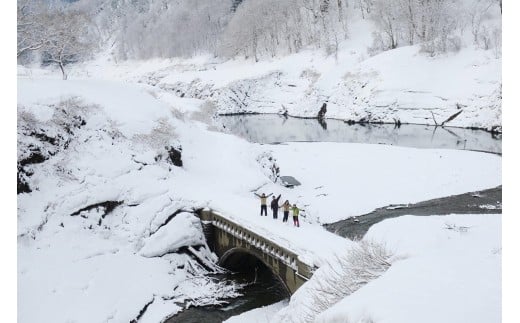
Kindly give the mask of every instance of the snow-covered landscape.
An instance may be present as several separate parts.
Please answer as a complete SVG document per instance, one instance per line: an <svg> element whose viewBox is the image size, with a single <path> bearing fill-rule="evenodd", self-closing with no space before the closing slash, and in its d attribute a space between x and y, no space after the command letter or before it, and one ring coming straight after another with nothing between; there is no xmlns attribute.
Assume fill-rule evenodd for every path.
<svg viewBox="0 0 520 323"><path fill-rule="evenodd" d="M138 1L139 9L128 2L66 1L19 3L19 61L17 77L17 279L18 322L176 322L175 315L195 307L208 308L207 321L219 321L210 314L234 306L233 300L244 298L248 284L220 278L229 273L220 263L198 212L209 209L297 255L299 261L313 268L312 277L284 300L227 318L226 322L501 322L502 210L501 200L483 203L479 191L502 186L501 134L502 130L501 46L493 36L501 26L501 2L473 0L440 1L444 7L436 9L446 27L456 13L469 18L420 41L407 39L405 16L390 44L378 38L388 32L378 19L393 15L382 1L257 1L201 1L194 7L184 1ZM380 219L365 235L353 240L329 232L323 225L345 220L363 221L363 216L382 207L398 207L470 192L482 214L412 215ZM46 20L49 32L69 23L64 17L60 23L52 20L53 13L85 15L97 29L102 47L87 58L73 52L63 61L51 55L57 40L37 43L43 36L25 28L24 19L36 24ZM404 128L399 141L383 132L338 140L321 138L305 142L305 132L289 117L316 118L325 134L340 132L342 128L387 123ZM260 215L257 193L279 195L300 208L300 227L273 217ZM279 114L286 133L266 123L239 121L240 131L234 131L221 114ZM321 17L313 28L303 29L291 6L301 9L303 20L311 10ZM147 39L140 28L154 28L171 36L172 44ZM243 23L271 36L251 45ZM405 130L405 123L435 126L431 139L417 130ZM456 145L432 144L436 130L457 141ZM249 133L263 132L276 136L278 142L253 140ZM419 1L393 1L395 6L418 5L416 14L426 15ZM281 176L293 176L300 184L290 188L282 184ZM460 127L479 131L479 136L462 138ZM177 25L176 7L191 27ZM327 130L326 119L346 121ZM185 33L184 38L167 34L176 28ZM285 21L284 31L266 28ZM210 23L195 25L209 11ZM327 21L334 14L341 14L337 23ZM294 38L304 42L296 50ZM458 49L444 47L456 41ZM103 8L92 17L91 9ZM259 12L254 24L251 12ZM271 12L283 12L282 19Z"/></svg>

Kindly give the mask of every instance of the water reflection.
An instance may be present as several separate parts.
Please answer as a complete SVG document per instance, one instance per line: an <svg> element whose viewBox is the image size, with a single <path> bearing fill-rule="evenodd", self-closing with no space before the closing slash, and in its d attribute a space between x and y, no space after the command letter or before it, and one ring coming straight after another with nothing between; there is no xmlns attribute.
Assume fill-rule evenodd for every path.
<svg viewBox="0 0 520 323"><path fill-rule="evenodd" d="M260 143L270 143L295 141L364 143L383 144L421 148L441 148L474 150L501 153L502 149L501 135L493 135L487 131L447 127L443 128L423 125L410 125L404 124L399 127L388 124L356 124L350 125L343 121L330 119L320 122L315 119L307 119L287 117L276 115L240 115L236 116L222 116L218 118L225 128L225 131L244 138L249 141Z"/></svg>

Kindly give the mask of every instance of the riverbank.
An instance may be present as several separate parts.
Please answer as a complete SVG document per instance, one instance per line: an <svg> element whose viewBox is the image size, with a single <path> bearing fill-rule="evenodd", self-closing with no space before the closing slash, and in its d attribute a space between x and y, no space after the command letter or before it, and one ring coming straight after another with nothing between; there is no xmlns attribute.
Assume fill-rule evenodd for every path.
<svg viewBox="0 0 520 323"><path fill-rule="evenodd" d="M323 129L327 130L327 121L340 121L349 125L358 125L362 126L379 125L390 125L396 128L400 128L403 125L407 125L418 126L422 125L442 128L451 129L457 129L457 128L473 130L481 130L490 133L493 137L500 138L502 135L502 131L501 127L496 127L491 129L476 127L467 127L444 125L431 125L427 123L406 123L396 119L392 122L376 121L365 121L361 120L359 121L339 119L334 117L306 116L301 116L284 113L271 113L249 112L239 112L235 113L222 113L217 115L220 117L230 117L247 116L270 115L280 116L286 118L306 119L315 120L320 124Z"/></svg>
<svg viewBox="0 0 520 323"><path fill-rule="evenodd" d="M325 224L324 227L328 230L343 237L353 240L361 239L372 226L386 219L408 215L423 216L457 214L502 214L502 185L495 188L450 196L416 203L396 205L391 205L379 208L367 214L353 217L333 223Z"/></svg>
<svg viewBox="0 0 520 323"><path fill-rule="evenodd" d="M320 267L309 281L292 296L288 305L283 307L268 307L244 313L225 322L283 323L288 322L367 322L412 323L417 322L434 323L438 322L455 323L469 321L477 323L501 322L501 226L502 216L498 214L451 214L443 216L418 216L406 215L401 217L386 219L372 226L359 243L379 246L391 254L386 263L391 265L381 276L376 267L366 268L367 259L376 259L380 254L376 252L365 258L350 252L354 263L350 267L358 273L352 277L334 278L346 268L338 265L339 259ZM350 282L356 285L353 290L335 286Z"/></svg>
<svg viewBox="0 0 520 323"><path fill-rule="evenodd" d="M230 284L235 284L242 285L238 292L242 295L235 298L223 300L226 302L219 306L214 305L199 307L190 307L185 309L181 312L167 319L164 323L220 323L230 318L239 314L276 303L280 302L286 305L290 296L281 284L265 266L259 268L255 277L255 272L239 273L231 273L224 275L220 275L220 280L226 281Z"/></svg>
<svg viewBox="0 0 520 323"><path fill-rule="evenodd" d="M94 75L107 79L121 79L145 85L160 99L172 104L182 105L179 99L198 101L216 114L269 113L306 118L335 119L353 123L372 123L438 125L489 130L496 133L502 132L502 99L501 58L495 56L492 51L468 47L461 50L432 57L421 51L420 46L405 46L370 56L365 52L370 43L368 38L359 39L353 32L353 39L346 40L339 49L337 58L316 51L306 50L287 56L259 62L240 59L226 60L205 56L183 59L122 62L118 64L104 58L75 67L69 74L71 78ZM354 21L353 30L370 28L366 21Z"/></svg>
<svg viewBox="0 0 520 323"><path fill-rule="evenodd" d="M399 126L392 124L364 123L349 123L334 119L298 118L269 114L221 116L214 121L223 131L245 139L250 142L269 144L292 142L333 142L379 144L419 148L437 148L481 151L502 154L502 135L481 130L453 127L440 127L410 124L403 124Z"/></svg>

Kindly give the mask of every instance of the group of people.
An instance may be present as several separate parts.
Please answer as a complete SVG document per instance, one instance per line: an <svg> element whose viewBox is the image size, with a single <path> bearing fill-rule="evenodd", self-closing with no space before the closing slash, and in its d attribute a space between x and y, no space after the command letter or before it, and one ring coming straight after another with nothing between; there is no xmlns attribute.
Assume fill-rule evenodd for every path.
<svg viewBox="0 0 520 323"><path fill-rule="evenodd" d="M299 227L299 222L298 218L300 210L295 204L291 205L287 199L282 205L279 205L279 201L281 194L277 197L273 196L270 206L273 214L273 219L278 219L278 209L281 208L283 209L283 223L288 221L289 213L292 209L294 226ZM260 216L267 215L267 198L274 194L272 193L266 196L265 193L260 194L254 193L258 198L259 196L261 203Z"/></svg>

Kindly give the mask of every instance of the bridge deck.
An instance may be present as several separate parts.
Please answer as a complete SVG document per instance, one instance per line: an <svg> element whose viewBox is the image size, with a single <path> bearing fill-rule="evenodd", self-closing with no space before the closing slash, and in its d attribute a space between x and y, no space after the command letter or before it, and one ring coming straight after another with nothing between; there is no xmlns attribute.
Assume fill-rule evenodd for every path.
<svg viewBox="0 0 520 323"><path fill-rule="evenodd" d="M298 258L298 254L293 251L288 249L281 245L277 241L261 235L245 227L244 226L217 213L209 210L203 210L200 215L202 221L211 222L215 227L228 233L250 245L251 245L259 249L264 253L269 255L277 259L297 272L304 280L308 280L312 275L314 269L312 264L308 264Z"/></svg>
<svg viewBox="0 0 520 323"><path fill-rule="evenodd" d="M307 281L310 279L316 267L302 261L297 253L280 244L275 240L260 234L238 223L210 210L203 210L198 213L202 221L205 234L211 249L219 256L219 263L224 266L232 266L238 260L243 258L242 254L248 254L252 255L270 269L286 288L289 293L293 293Z"/></svg>

